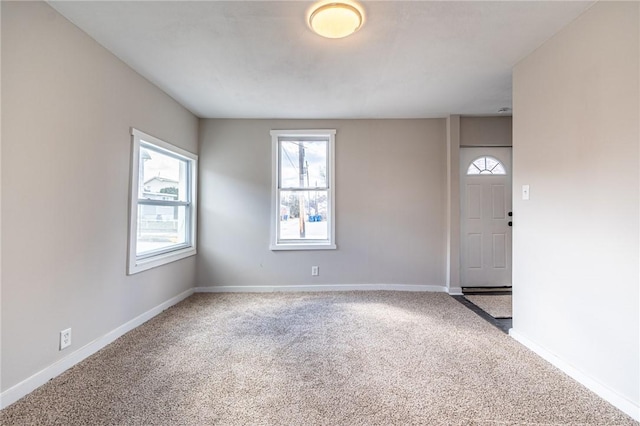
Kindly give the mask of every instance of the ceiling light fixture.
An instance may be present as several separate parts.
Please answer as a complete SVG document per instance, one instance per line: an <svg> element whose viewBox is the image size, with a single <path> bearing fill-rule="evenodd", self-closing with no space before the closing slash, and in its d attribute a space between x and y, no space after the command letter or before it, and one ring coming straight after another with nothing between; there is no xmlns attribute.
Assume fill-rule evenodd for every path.
<svg viewBox="0 0 640 426"><path fill-rule="evenodd" d="M312 30L323 37L336 39L348 36L359 30L363 22L363 10L356 2L332 2L331 3L323 2L316 5L312 8L308 20L309 25Z"/></svg>

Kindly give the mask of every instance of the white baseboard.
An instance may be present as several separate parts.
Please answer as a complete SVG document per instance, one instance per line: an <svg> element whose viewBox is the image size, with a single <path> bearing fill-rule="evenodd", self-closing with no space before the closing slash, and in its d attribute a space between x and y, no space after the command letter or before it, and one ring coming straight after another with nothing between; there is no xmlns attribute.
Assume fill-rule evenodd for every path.
<svg viewBox="0 0 640 426"><path fill-rule="evenodd" d="M136 317L124 324L71 353L58 361L8 389L0 394L0 409L5 408L44 384L51 379L57 376L98 351L114 341L118 338L149 320L168 308L178 303L193 294L194 290L189 289Z"/></svg>
<svg viewBox="0 0 640 426"><path fill-rule="evenodd" d="M447 291L448 291L449 295L463 295L462 288L460 287L449 287Z"/></svg>
<svg viewBox="0 0 640 426"><path fill-rule="evenodd" d="M611 404L636 420L640 422L640 406L636 403L617 393L617 392L576 368L569 363L565 361L512 328L509 331L509 335L522 344L578 382L586 387Z"/></svg>
<svg viewBox="0 0 640 426"><path fill-rule="evenodd" d="M447 292L446 286L430 285L389 284L327 284L323 285L302 285L280 286L221 286L195 287L195 293L222 293L231 292L246 293L251 292L255 293L266 292L315 292L338 291L382 291L380 290L393 291L426 292Z"/></svg>

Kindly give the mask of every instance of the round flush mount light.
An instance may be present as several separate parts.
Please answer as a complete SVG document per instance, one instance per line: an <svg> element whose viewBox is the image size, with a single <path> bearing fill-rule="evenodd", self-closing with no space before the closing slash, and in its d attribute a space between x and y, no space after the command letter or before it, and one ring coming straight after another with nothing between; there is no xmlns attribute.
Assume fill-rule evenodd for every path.
<svg viewBox="0 0 640 426"><path fill-rule="evenodd" d="M322 2L313 6L308 17L308 24L312 30L321 36L334 39L346 37L354 33L359 30L363 23L363 10L356 2Z"/></svg>

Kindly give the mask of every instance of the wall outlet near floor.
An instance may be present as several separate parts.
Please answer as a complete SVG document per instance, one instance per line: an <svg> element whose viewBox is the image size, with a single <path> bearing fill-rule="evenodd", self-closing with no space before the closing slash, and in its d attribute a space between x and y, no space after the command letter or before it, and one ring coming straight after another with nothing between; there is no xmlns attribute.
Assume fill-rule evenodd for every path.
<svg viewBox="0 0 640 426"><path fill-rule="evenodd" d="M71 345L71 327L60 332L60 350L62 350Z"/></svg>
<svg viewBox="0 0 640 426"><path fill-rule="evenodd" d="M318 276L319 274L319 267L317 266L312 266L311 271L311 275L314 276Z"/></svg>

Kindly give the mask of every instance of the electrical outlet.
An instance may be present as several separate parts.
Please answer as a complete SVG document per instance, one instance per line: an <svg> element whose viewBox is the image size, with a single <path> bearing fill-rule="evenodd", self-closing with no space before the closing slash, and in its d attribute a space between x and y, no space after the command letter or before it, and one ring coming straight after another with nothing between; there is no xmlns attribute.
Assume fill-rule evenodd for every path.
<svg viewBox="0 0 640 426"><path fill-rule="evenodd" d="M319 274L319 267L317 266L312 266L311 275L314 276L318 276Z"/></svg>
<svg viewBox="0 0 640 426"><path fill-rule="evenodd" d="M60 350L62 350L71 345L71 327L60 332Z"/></svg>

